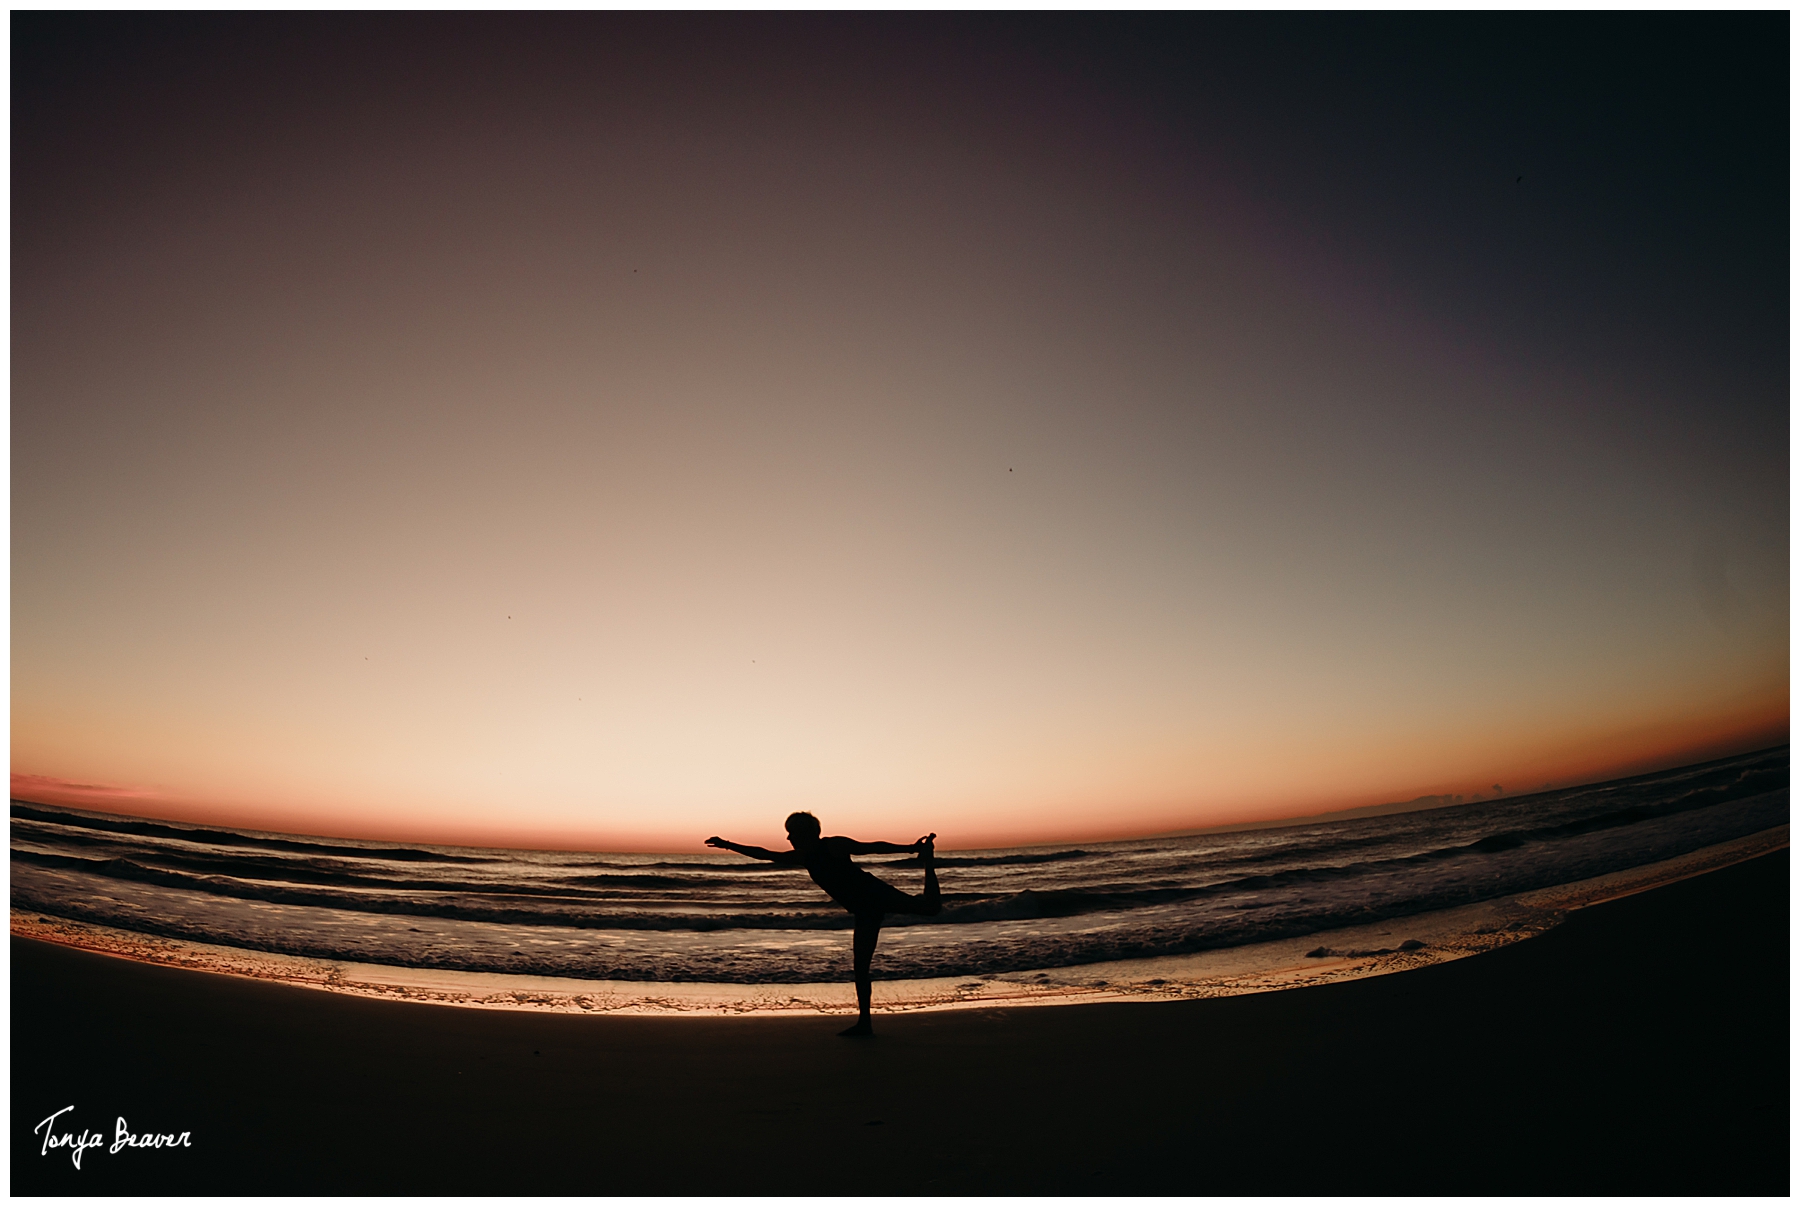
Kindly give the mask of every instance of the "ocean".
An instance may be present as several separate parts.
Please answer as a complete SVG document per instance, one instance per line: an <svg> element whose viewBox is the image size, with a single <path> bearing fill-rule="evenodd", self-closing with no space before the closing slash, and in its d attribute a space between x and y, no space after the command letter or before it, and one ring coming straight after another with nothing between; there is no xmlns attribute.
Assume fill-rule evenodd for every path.
<svg viewBox="0 0 1800 1207"><path fill-rule="evenodd" d="M152 821L14 800L11 811L13 909L169 939L289 956L417 969L623 982L793 984L847 980L850 918L799 872L724 853L630 854L494 849L333 839ZM1601 784L1377 817L1139 840L939 853L944 909L936 918L891 918L874 962L877 979L991 976L1212 951L1424 914L1635 868L1787 824L1789 750L1785 747ZM859 861L903 890L920 892L923 873L912 856Z"/></svg>

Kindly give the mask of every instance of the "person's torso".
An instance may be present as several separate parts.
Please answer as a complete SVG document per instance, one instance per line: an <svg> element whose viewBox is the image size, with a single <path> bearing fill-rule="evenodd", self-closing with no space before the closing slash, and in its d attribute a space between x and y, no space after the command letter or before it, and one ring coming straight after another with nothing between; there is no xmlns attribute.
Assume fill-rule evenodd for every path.
<svg viewBox="0 0 1800 1207"><path fill-rule="evenodd" d="M803 856L807 870L814 883L841 905L853 910L868 903L872 894L880 892L882 882L855 864L846 853L833 847L829 840L821 840L809 857Z"/></svg>

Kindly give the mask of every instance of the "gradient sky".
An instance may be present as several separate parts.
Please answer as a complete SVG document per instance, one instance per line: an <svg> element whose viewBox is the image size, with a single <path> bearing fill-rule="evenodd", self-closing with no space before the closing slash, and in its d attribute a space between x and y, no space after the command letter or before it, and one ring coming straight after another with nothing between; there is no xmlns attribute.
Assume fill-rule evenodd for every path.
<svg viewBox="0 0 1800 1207"><path fill-rule="evenodd" d="M12 13L12 761L15 795L130 813L338 835L537 846L687 849L709 834L773 841L789 808L813 808L832 832L959 846L1136 835L1445 794L1559 785L1786 741L1788 718L1788 15L947 17L694 15L139 17Z"/></svg>

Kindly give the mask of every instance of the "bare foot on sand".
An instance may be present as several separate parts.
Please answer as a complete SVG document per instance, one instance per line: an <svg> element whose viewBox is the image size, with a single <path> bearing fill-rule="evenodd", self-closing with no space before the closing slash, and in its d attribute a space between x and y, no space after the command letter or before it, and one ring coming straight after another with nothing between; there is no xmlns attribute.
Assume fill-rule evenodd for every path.
<svg viewBox="0 0 1800 1207"><path fill-rule="evenodd" d="M874 1034L870 1020L863 1019L851 1027L838 1033L840 1037L863 1037L872 1038Z"/></svg>

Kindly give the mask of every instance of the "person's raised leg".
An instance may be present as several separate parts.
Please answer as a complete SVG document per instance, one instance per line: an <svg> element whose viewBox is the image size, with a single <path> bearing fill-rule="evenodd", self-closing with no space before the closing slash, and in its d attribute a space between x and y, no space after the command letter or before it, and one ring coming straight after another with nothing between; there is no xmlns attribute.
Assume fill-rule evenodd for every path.
<svg viewBox="0 0 1800 1207"><path fill-rule="evenodd" d="M932 842L934 834L918 840L919 858L925 870L924 892L917 897L884 884L884 912L888 914L903 914L921 916L934 916L941 912L941 895L936 872Z"/></svg>
<svg viewBox="0 0 1800 1207"><path fill-rule="evenodd" d="M925 888L922 900L925 908L923 912L933 916L941 910L940 892L934 861L934 845L935 833L925 838L920 857L925 869Z"/></svg>
<svg viewBox="0 0 1800 1207"><path fill-rule="evenodd" d="M872 981L871 974L872 957L879 937L881 922L880 917L858 916L855 924L853 944L854 976L859 1009L858 1023L838 1034L847 1037L867 1037L873 1035L871 1016Z"/></svg>

